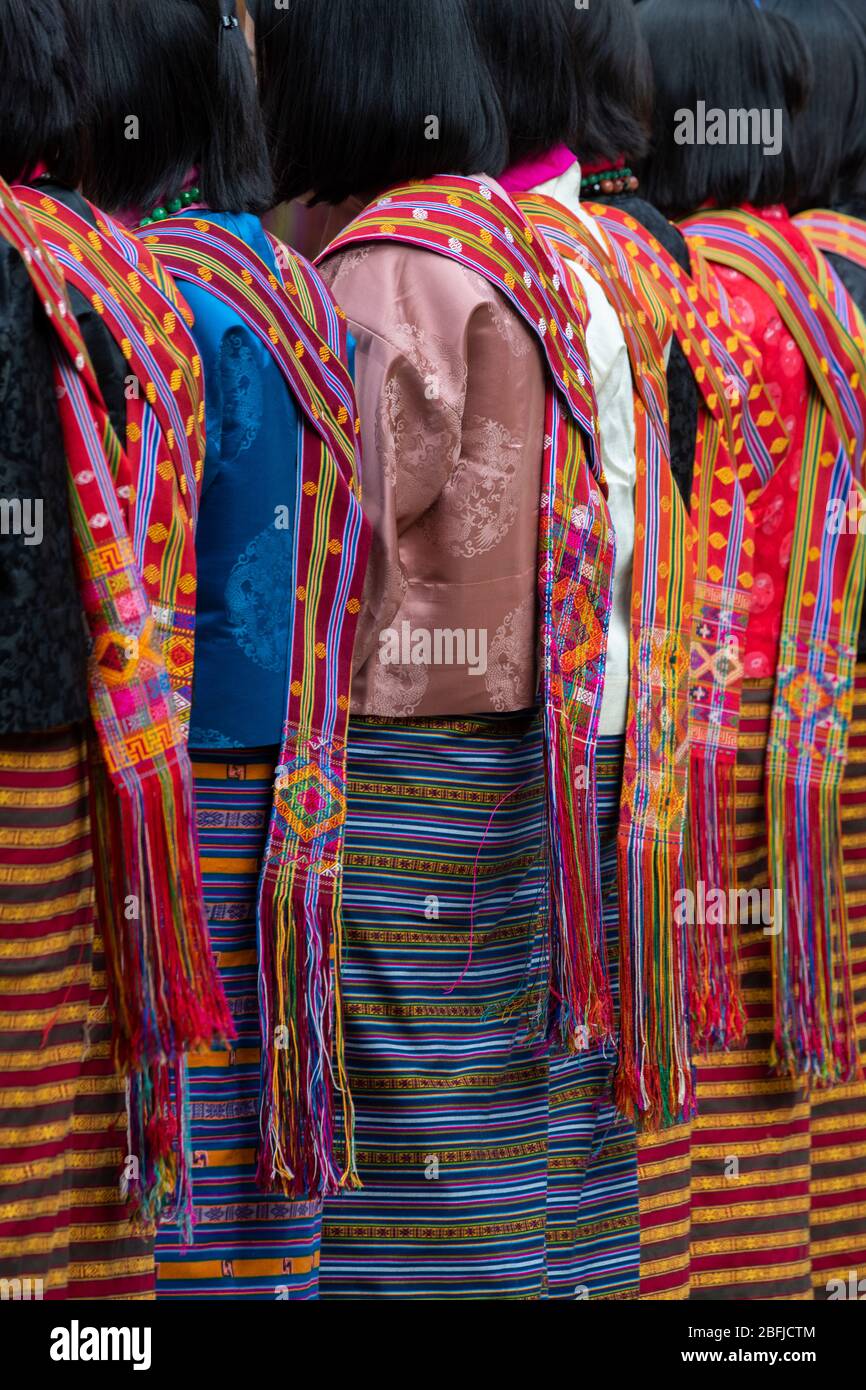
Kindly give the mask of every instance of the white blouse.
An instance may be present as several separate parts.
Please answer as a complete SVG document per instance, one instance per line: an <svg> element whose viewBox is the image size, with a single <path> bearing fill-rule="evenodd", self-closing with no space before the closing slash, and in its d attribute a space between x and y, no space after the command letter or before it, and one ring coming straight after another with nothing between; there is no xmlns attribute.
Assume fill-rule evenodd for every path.
<svg viewBox="0 0 866 1390"><path fill-rule="evenodd" d="M626 726L630 673L630 619L635 527L635 495L636 473L634 407L631 370L626 343L616 312L595 280L578 262L571 262L586 293L590 314L587 336L587 348L598 403L603 464L609 490L609 505L616 538L616 561L604 688L599 729L601 735L623 735ZM604 245L604 239L594 219L584 212L580 204L581 167L577 160L565 173L538 186L532 191L560 202Z"/></svg>

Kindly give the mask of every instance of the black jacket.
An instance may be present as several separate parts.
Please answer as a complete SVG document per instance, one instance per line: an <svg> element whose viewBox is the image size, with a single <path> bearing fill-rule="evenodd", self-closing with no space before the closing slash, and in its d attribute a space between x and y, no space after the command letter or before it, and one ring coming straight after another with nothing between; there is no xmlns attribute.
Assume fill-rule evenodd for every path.
<svg viewBox="0 0 866 1390"><path fill-rule="evenodd" d="M0 239L0 500L6 504L0 510L0 734L32 733L75 722L86 716L86 641L73 567L68 501L67 469L56 405L51 352L51 330L20 256L9 244ZM41 504L41 541L26 545L24 534L16 533L16 507L32 506L31 521L37 520L36 503Z"/></svg>
<svg viewBox="0 0 866 1390"><path fill-rule="evenodd" d="M698 388L678 340L673 338L667 372L670 422L671 466L675 481L687 508L689 508L696 446L698 406ZM687 273L692 270L687 246L681 232L653 206L637 194L623 193L619 194L594 196L592 200L610 205L634 217L658 240Z"/></svg>

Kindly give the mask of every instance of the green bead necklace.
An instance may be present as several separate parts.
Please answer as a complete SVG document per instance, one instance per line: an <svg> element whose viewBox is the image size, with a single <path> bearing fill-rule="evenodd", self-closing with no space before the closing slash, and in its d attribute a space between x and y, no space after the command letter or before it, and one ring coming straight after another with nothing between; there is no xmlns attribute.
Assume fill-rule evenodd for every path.
<svg viewBox="0 0 866 1390"><path fill-rule="evenodd" d="M639 181L630 168L625 168L600 171L583 177L581 181L581 195L585 197L600 193L605 195L618 194L627 191L633 192L639 187Z"/></svg>
<svg viewBox="0 0 866 1390"><path fill-rule="evenodd" d="M197 186L193 186L165 203L154 208L149 215L141 219L140 226L145 227L161 221L200 201L201 193Z"/></svg>

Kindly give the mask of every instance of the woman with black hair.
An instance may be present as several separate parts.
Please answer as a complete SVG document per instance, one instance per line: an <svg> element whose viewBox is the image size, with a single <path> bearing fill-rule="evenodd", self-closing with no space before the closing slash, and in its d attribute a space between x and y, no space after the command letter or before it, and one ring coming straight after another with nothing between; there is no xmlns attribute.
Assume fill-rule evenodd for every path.
<svg viewBox="0 0 866 1390"><path fill-rule="evenodd" d="M352 697L345 881L347 1050L363 1189L326 1202L320 1276L323 1297L538 1297L546 1288L545 1209L555 1157L548 1139L551 1028L575 1049L613 1035L613 1009L602 939L595 748L613 555L608 514L598 477L597 424L580 312L566 299L559 266L495 181L506 160L506 140L494 89L477 53L463 0L395 6L386 0L309 0L278 13L264 1L255 8L257 67L279 196L350 203L347 225L318 262L356 336L366 509L374 528L373 556L361 614Z"/></svg>
<svg viewBox="0 0 866 1390"><path fill-rule="evenodd" d="M758 477L714 469L698 483L699 619L707 624L708 658L699 686L710 689L730 746L737 751L735 803L726 782L693 787L691 812L708 863L722 866L721 881L706 881L704 892L720 889L730 905L711 930L733 947L720 987L729 995L727 1055L697 1063L700 1148L681 1133L672 1145L646 1143L642 1153L642 1291L648 1295L742 1298L826 1297L836 1261L860 1260L857 1231L843 1213L859 1186L863 1099L859 1084L855 952L843 884L853 873L840 818L850 816L855 784L841 785L849 754L857 631L866 576L866 542L848 527L830 524L836 500L857 497L866 437L866 364L850 331L854 313L837 301L826 271L784 209L797 198L794 123L810 89L810 55L788 20L743 0L644 0L638 11L655 72L654 149L644 174L649 196L681 222L697 272L757 351L786 436L764 461L747 456ZM731 890L765 893L761 914L730 912ZM725 649L713 652L713 622L740 613ZM839 1141L834 1116L845 1114L854 1139ZM739 1155L739 1182L731 1186L729 1155ZM696 917L695 940L709 942L706 922ZM834 1148L825 1150L818 1135L833 1127ZM820 1086L845 1086L820 1102ZM701 1003L700 968L692 994ZM773 1001L769 1023L763 994Z"/></svg>
<svg viewBox="0 0 866 1390"><path fill-rule="evenodd" d="M649 146L652 110L652 68L632 0L599 0L583 8L572 5L569 0L562 0L571 34L571 63L584 94L586 112L578 140L580 196L585 206L594 203L608 205L635 219L657 240L688 275L691 271L688 251L680 231L647 198L638 176ZM694 465L699 393L689 364L676 334L672 340L667 365L671 466L683 499L689 500Z"/></svg>
<svg viewBox="0 0 866 1390"><path fill-rule="evenodd" d="M345 323L315 270L265 233L259 215L272 203L270 170L249 53L233 0L66 0L75 7L87 71L84 191L140 235L141 253L177 282L194 339L190 368L206 388L206 419L176 409L184 371L141 385L147 404L173 412L172 440L181 444L206 425L188 490L202 489L195 539L198 573L182 572L195 613L196 644L189 719L210 945L231 1003L237 1041L231 1050L200 1054L190 1063L195 1233L181 1219L160 1228L159 1297L315 1297L322 1195L354 1180L351 1143L344 1162L333 1151L333 1112L345 1090L340 1059L340 1014L333 1006L331 962L339 962L339 879L345 799L343 783L351 649L369 538L358 501L357 419ZM105 256L123 236L104 213L97 218ZM165 527L146 532L173 559ZM159 477L167 462L151 452L144 460ZM152 474L140 468L140 492Z"/></svg>
<svg viewBox="0 0 866 1390"><path fill-rule="evenodd" d="M0 637L0 730L3 734L70 725L86 718L85 646L72 562L72 544L67 515L65 463L54 408L47 409L52 393L48 354L38 341L50 339L42 315L33 313L33 289L24 264L10 245L4 243L2 268L4 316L4 384L9 391L13 377L24 416L32 421L34 447L14 460L12 427L6 429L0 439L3 455L2 494L6 497L41 496L52 514L43 520L43 543L26 546L3 538L4 560L0 589L3 597ZM72 53L62 25L50 24L44 12L22 0L4 0L0 7L0 55L6 75L0 95L0 175L8 184L35 170L44 158L55 160L72 135L76 119L76 75ZM38 486L16 472L28 459L42 459L46 474ZM18 335L23 345L20 354L13 347ZM28 359L34 363L32 375L28 374Z"/></svg>
<svg viewBox="0 0 866 1390"><path fill-rule="evenodd" d="M795 0L767 0L767 9L789 18L808 46L813 60L813 84L808 102L793 123L796 205L804 210L794 221L817 250L823 253L840 280L835 301L843 314L845 291L866 317L866 7L861 0L828 0L818 7ZM863 898L861 837L866 829L866 807L861 789L866 771L866 740L861 732L866 712L866 606L859 623L854 710L841 800L845 839L845 871L850 945L853 959L855 997L860 1013L861 1051L866 1047L863 1002L866 991L866 969L859 964L866 952L866 905ZM828 1124L837 1132L844 1116L846 1152L852 1154L866 1144L866 1087L849 1087L846 1095L814 1105L815 1129ZM813 1271L825 1279L843 1269L866 1269L866 1236L862 1222L843 1218L835 1222L833 1248L819 1260L813 1257ZM855 1164L835 1201L850 1205L866 1188L866 1166ZM858 525L864 509L855 511Z"/></svg>
<svg viewBox="0 0 866 1390"><path fill-rule="evenodd" d="M857 89L857 95L852 118L856 125L850 132L850 142L846 141L840 168L839 183L834 204L835 210L860 221L866 221L866 151L864 147L862 103L864 99L862 80ZM851 50L861 78L863 70L862 61L863 46L866 41L866 0L844 0L844 7L847 13L853 17L858 30L851 44ZM829 32L835 44L841 28L831 22ZM858 286L856 298L861 292L862 280ZM796 22L801 23L798 14Z"/></svg>
<svg viewBox="0 0 866 1390"><path fill-rule="evenodd" d="M662 339L647 328L639 340L636 331L641 314L646 324L654 311L645 299L628 296L603 235L580 203L581 169L573 153L588 127L599 140L601 92L579 78L564 0L469 0L479 45L500 93L509 136L510 164L500 180L536 228L554 242L577 279L576 294L589 305L587 345L598 403L602 454L616 541L616 568L599 728L599 801L610 813L601 829L608 955L619 960L619 977L624 983L617 1058L604 1048L552 1063L551 1136L559 1155L548 1203L548 1288L551 1296L573 1297L574 1287L587 1286L591 1296L625 1295L638 1284L637 1142L632 1115L655 1128L679 1119L688 1093L688 1076L678 1074L676 1056L688 1056L682 976L675 978L681 956L672 948L666 985L657 991L646 973L635 988L634 961L655 959L654 943L682 939L668 877L679 873L684 825L684 782L679 783L678 810L657 842L632 817L635 787L686 773L676 754L686 740L686 682L689 623L673 603L661 618L669 594L690 593L686 514L671 478ZM669 744L637 743L637 721L649 718L642 658L654 651L645 629L671 628L670 650L679 650L681 679L666 682L657 723L669 732ZM682 1001L666 1020L650 1018L656 997L672 995ZM674 1097L671 1103L648 1078L657 1070L672 1077ZM599 1221L609 1222L611 1234L600 1253L593 1235ZM650 1050L635 1041L649 1035L654 1041ZM669 533L658 521L663 515L673 521ZM616 1098L625 1105L626 1117L617 1113ZM648 566L644 546L654 550ZM550 80L538 83L539 68ZM628 1076L642 1079L631 1089Z"/></svg>
<svg viewBox="0 0 866 1390"><path fill-rule="evenodd" d="M4 183L0 188L0 412L0 476L24 530L2 546L3 633L0 643L0 1011L3 1021L0 1060L0 1196L5 1214L1 1274L36 1298L148 1298L155 1285L153 1245L147 1224L173 1187L183 1193L183 1171L173 1150L174 1119L167 1105L168 1075L189 1043L206 1043L229 1030L227 1012L209 961L191 810L192 778L148 595L133 553L133 468L107 417L106 406L56 265ZM7 75L0 94L0 174L13 180L76 162L79 76L71 32L60 5L0 0L0 60Z"/></svg>
<svg viewBox="0 0 866 1390"><path fill-rule="evenodd" d="M796 204L791 205L791 212L803 211L798 224L814 245L823 251L862 312L866 313L866 58L866 5L858 16L856 0L830 0L819 7L793 0L775 0L766 7L792 20L808 46L813 59L814 79L809 99L794 123L794 144Z"/></svg>
<svg viewBox="0 0 866 1390"><path fill-rule="evenodd" d="M806 0L765 0L764 8L768 14L778 14L792 23L808 48L812 62L812 80L808 99L793 121L793 193L791 205L798 208L829 207L864 188L866 165L866 99L862 81L865 57L862 18L857 15L857 0L830 0L820 6L809 5Z"/></svg>

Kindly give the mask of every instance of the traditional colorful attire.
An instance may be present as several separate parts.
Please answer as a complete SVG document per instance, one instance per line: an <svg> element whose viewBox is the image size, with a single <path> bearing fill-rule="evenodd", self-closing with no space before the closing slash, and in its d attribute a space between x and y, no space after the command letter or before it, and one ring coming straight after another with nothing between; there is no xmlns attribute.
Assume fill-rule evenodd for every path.
<svg viewBox="0 0 866 1390"><path fill-rule="evenodd" d="M700 393L679 338L675 333L671 344L666 366L671 468L684 501L689 504L695 456ZM687 275L692 274L689 253L681 231L635 189L625 188L618 192L606 193L602 187L606 175L616 175L626 162L622 157L616 164L611 160L581 164L584 208L591 203L609 207L633 219L655 238ZM554 183L542 190L560 201L564 201Z"/></svg>
<svg viewBox="0 0 866 1390"><path fill-rule="evenodd" d="M563 621L548 627L548 583L559 597L593 579L567 552L561 582L546 555L548 509L582 528L603 499L572 458L562 499L553 499L549 453L582 441L596 470L597 419L583 347L586 308L563 297L563 269L496 185L487 180L441 179L394 191L362 213L323 254L322 267L358 341L358 388L368 461L364 495L376 537L368 596L356 660L349 762L350 805L345 884L347 1051L356 1109L362 1191L325 1203L321 1295L447 1297L625 1296L635 1280L628 1147L602 1144L614 1120L603 1066L554 1077L548 1022L551 997L564 1003L552 1030L585 1051L596 1036L614 1042L613 987L602 932L615 933L616 815L620 781L618 740L597 737L601 690L594 653L603 651L612 576L596 578L599 598L578 598L582 639ZM544 815L556 817L557 759L549 708L563 690L574 712L575 686L550 680L550 660L576 679L584 716L570 780L583 800L556 841L596 857L587 927L596 933L591 955L574 954L571 913L575 867L551 861ZM424 633L463 633L467 647L456 666L424 652ZM471 669L470 638L490 631L486 663ZM544 654L538 711L535 653L539 629ZM541 579L537 572L540 491Z"/></svg>
<svg viewBox="0 0 866 1390"><path fill-rule="evenodd" d="M322 1195L354 1179L351 1134L343 1157L333 1147L333 1098L344 1090L340 1058L340 1011L329 981L332 955L339 956L338 912L350 658L368 543L358 496L357 419L345 326L313 268L271 239L253 215L195 211L141 230L146 242L178 281L191 307L207 392L207 439L200 524L196 662L191 724L201 858L211 943L230 1002L237 1037L232 1048L190 1058L192 1135L194 1150L194 1238L174 1224L160 1228L158 1297L305 1298L316 1297Z"/></svg>
<svg viewBox="0 0 866 1390"><path fill-rule="evenodd" d="M628 349L619 319L603 288L582 262L567 255L570 248L559 246L560 253L568 260L585 296L589 315L585 340L599 411L601 453L616 544L614 583L599 730L602 735L623 737L626 723L630 674L630 625L635 524L635 487L637 478L634 407ZM570 151L562 152L563 169L552 153L548 158L514 165L502 175L502 186L519 204L522 196L535 194L559 204L591 234L597 235L597 229L580 204L581 170ZM528 218L533 222L532 207L525 208ZM552 167L559 171L546 178Z"/></svg>
<svg viewBox="0 0 866 1390"><path fill-rule="evenodd" d="M866 314L866 254L863 247L866 242L866 196L854 195L829 208L809 210L797 215L793 220L815 248L822 252L861 312Z"/></svg>
<svg viewBox="0 0 866 1390"><path fill-rule="evenodd" d="M662 377L671 342L670 329L659 306L632 299L626 304L605 237L580 203L581 167L568 150L554 151L540 161L514 165L502 180L535 227L559 250L586 294L590 315L586 342L599 404L602 454L617 545L616 568L600 727L602 734L619 734L619 757L624 758L626 721L633 654L631 635L634 586L646 583L642 564L635 579L633 561L636 521L641 539L654 534L658 505L682 508L670 477L667 402ZM594 1119L602 1125L595 1152L616 1151L633 1181L628 1193L630 1218L637 1224L637 1140L632 1116L613 1114L615 1060L598 1051L552 1065L562 1070L564 1084L574 1091L576 1063L600 1080L607 1102L600 1110L590 1092L584 1119L573 1104L568 1117L572 1144L581 1142L583 1129ZM646 473L645 407L639 393L644 380L655 380L657 447L665 457L661 496L649 500L644 482L638 487L638 469ZM632 1241L622 1192L618 1211L597 1213L611 1224L604 1258L615 1263L621 1258L614 1232L618 1223L622 1241ZM678 547L671 584L684 583L690 595L691 581L687 551L692 539L681 515ZM628 876L612 885L612 917L622 916L622 930L629 933ZM639 344L632 329L641 313L646 322L655 314L657 331ZM681 757L685 763L685 688L674 706L682 730ZM668 907L662 930L671 937L684 935ZM629 1244L634 1259L633 1276L636 1290L638 1277L636 1250ZM640 496L641 513L635 518L635 492ZM654 563L665 567L665 558L657 556ZM635 451L640 437L640 460ZM618 940L608 948L617 952ZM687 1050L685 1033L680 1044Z"/></svg>
<svg viewBox="0 0 866 1390"><path fill-rule="evenodd" d="M71 608L66 595L75 591L90 643L85 721L39 731L39 700L33 706L31 732L8 734L0 752L0 999L6 1039L0 1059L0 1183L0 1254L3 1276L22 1283L22 1297L120 1298L152 1295L155 1268L147 1221L173 1188L183 1191L183 1141L165 1104L169 1071L179 1066L184 1049L228 1028L224 1002L202 949L204 920L191 817L191 775L162 652L131 542L132 470L115 434L56 264L6 187L0 185L0 231L20 257L50 329L50 349L34 335L27 372L53 371L50 400L59 414L62 443L41 399L31 424L44 435L49 451L39 458L51 512L68 503L68 518L54 516L62 537L73 536L74 580L55 565L54 604ZM79 713L74 686L60 719ZM69 642L71 619L56 632L61 645ZM49 472L60 448L63 476ZM111 943L107 983L102 938ZM50 542L55 558L64 545Z"/></svg>
<svg viewBox="0 0 866 1390"><path fill-rule="evenodd" d="M0 491L5 498L38 499L42 507L41 544L26 545L22 534L0 537L2 608L0 639L0 1009L3 1042L0 1061L0 1277L33 1298L145 1296L153 1284L151 1242L136 1233L118 1181L126 1151L124 1086L111 1064L104 989L98 990L101 948L96 928L92 834L88 798L86 645L73 564L66 463L55 397L50 323L21 253L23 245L0 242Z"/></svg>
<svg viewBox="0 0 866 1390"><path fill-rule="evenodd" d="M694 505L703 551L698 567L703 578L729 569L714 612L742 613L726 663L715 662L693 687L693 700L704 705L713 687L730 736L718 745L737 750L733 792L722 769L692 786L705 877L725 890L768 890L760 921L696 925L697 958L723 1008L711 1008L697 978L694 999L701 1035L721 1050L697 1059L698 1115L693 1125L641 1146L642 1294L651 1298L824 1298L832 1295L832 1280L862 1268L863 1121L866 1092L861 1081L862 1005L858 895L861 808L856 645L864 579L862 541L828 527L828 504L835 495L856 497L862 476L864 413L862 347L854 317L782 210L702 213L685 223L688 244L706 287L715 279L720 304L761 353L761 372L788 441L773 447L777 464L744 484L746 507L738 533L713 539L721 516L731 516L730 482L719 471L697 470ZM707 610L707 640L717 636Z"/></svg>

